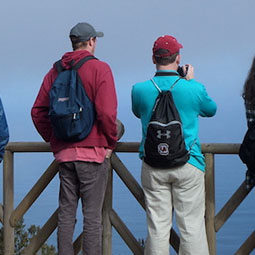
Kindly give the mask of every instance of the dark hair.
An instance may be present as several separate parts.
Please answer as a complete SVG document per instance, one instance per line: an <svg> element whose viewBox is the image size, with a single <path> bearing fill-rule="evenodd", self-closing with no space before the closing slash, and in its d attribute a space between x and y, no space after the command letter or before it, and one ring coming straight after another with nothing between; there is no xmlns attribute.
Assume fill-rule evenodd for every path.
<svg viewBox="0 0 255 255"><path fill-rule="evenodd" d="M245 102L250 104L252 108L255 108L255 58L254 56L253 61L250 70L244 85L243 90L242 96L245 101Z"/></svg>
<svg viewBox="0 0 255 255"><path fill-rule="evenodd" d="M179 55L179 52L176 53L170 56L161 57L163 56L160 56L168 53L170 52L166 49L158 49L153 55L157 64L162 65L166 65L174 63L174 62L176 59L177 55Z"/></svg>
<svg viewBox="0 0 255 255"><path fill-rule="evenodd" d="M70 38L72 45L73 50L76 50L82 47L86 47L88 43L87 41L82 41L84 42L79 41L79 38L75 36L70 36Z"/></svg>

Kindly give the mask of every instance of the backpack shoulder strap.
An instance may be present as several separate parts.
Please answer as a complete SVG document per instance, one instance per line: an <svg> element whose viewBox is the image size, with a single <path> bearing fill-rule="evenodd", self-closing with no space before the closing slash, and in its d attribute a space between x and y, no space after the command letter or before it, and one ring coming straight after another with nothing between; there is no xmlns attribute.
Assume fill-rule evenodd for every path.
<svg viewBox="0 0 255 255"><path fill-rule="evenodd" d="M151 80L152 82L159 92L160 94L162 92L158 85L156 83L153 78ZM170 90L170 92L177 83L180 79L182 79L180 76L173 84L174 85L171 85Z"/></svg>
<svg viewBox="0 0 255 255"><path fill-rule="evenodd" d="M72 66L73 71L74 70L78 70L83 64L89 60L96 59L98 59L92 55L88 55L90 56L87 56L82 59L76 64Z"/></svg>
<svg viewBox="0 0 255 255"><path fill-rule="evenodd" d="M73 61L72 60L71 64L73 70L77 70L87 61L93 59L97 59L97 58L91 55L90 55L88 56L87 56L82 59L76 64L74 65ZM66 70L63 66L61 60L61 59L59 60L54 63L54 67L57 71L59 73L65 70Z"/></svg>
<svg viewBox="0 0 255 255"><path fill-rule="evenodd" d="M64 70L66 69L62 66L61 58L59 61L58 59L58 61L54 63L54 67L57 71L59 73L63 71Z"/></svg>
<svg viewBox="0 0 255 255"><path fill-rule="evenodd" d="M179 77L173 84L170 88L170 92L177 83L181 78L182 80L182 77Z"/></svg>
<svg viewBox="0 0 255 255"><path fill-rule="evenodd" d="M153 84L159 92L160 94L162 92L158 85L156 83L153 78L151 80Z"/></svg>

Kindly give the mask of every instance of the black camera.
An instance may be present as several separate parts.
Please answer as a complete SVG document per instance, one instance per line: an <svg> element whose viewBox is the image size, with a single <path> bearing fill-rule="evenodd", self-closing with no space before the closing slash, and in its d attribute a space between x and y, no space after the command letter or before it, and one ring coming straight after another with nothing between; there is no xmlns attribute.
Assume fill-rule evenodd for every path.
<svg viewBox="0 0 255 255"><path fill-rule="evenodd" d="M177 71L181 77L185 77L187 75L188 69L188 65L185 65L183 69L183 67L179 66L178 67ZM184 69L185 71L182 70Z"/></svg>

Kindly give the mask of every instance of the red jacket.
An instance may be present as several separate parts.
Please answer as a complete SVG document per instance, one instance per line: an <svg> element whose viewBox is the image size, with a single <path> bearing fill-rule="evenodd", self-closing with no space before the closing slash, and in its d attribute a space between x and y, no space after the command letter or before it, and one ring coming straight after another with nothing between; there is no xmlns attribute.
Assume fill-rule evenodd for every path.
<svg viewBox="0 0 255 255"><path fill-rule="evenodd" d="M46 142L50 142L52 150L55 153L65 148L74 147L92 147L97 146L112 149L115 147L117 139L116 117L117 113L117 100L113 76L110 67L104 62L92 59L86 62L78 71L80 77L85 88L87 95L94 103L97 117L91 132L84 140L75 143L58 140L54 135L48 115L49 109L49 92L53 83L57 76L57 72L54 67L52 68L44 78L43 82L31 111L32 119L37 130ZM62 64L66 69L70 68L70 62L74 59L76 64L81 59L91 54L87 51L81 49L80 51L68 52L62 58Z"/></svg>

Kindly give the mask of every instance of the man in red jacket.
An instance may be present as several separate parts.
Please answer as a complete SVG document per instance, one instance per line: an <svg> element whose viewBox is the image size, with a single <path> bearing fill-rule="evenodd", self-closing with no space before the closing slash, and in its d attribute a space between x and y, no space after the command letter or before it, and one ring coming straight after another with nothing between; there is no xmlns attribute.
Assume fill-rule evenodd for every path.
<svg viewBox="0 0 255 255"><path fill-rule="evenodd" d="M56 78L58 73L54 66L50 70L45 77L31 112L32 117L35 127L46 142L50 142L51 147L55 157L59 163L60 190L59 197L58 230L58 245L59 255L70 255L74 254L72 241L76 218L76 213L78 201L80 197L82 202L84 239L83 237L83 254L90 255L98 255L102 254L102 222L101 214L108 174L109 158L116 144L117 138L116 118L117 110L117 100L113 76L110 67L106 63L96 59L92 59L83 64L78 70L79 75L85 88L87 95L94 104L96 113L96 120L90 133L84 140L77 142L65 142L57 139L52 129L48 114L49 112L49 92L53 83ZM71 62L75 63L87 56L94 54L97 41L97 37L103 37L103 32L96 32L94 28L88 23L79 23L71 29L70 34L73 50L64 54L61 60L62 66L66 69L70 69Z"/></svg>

